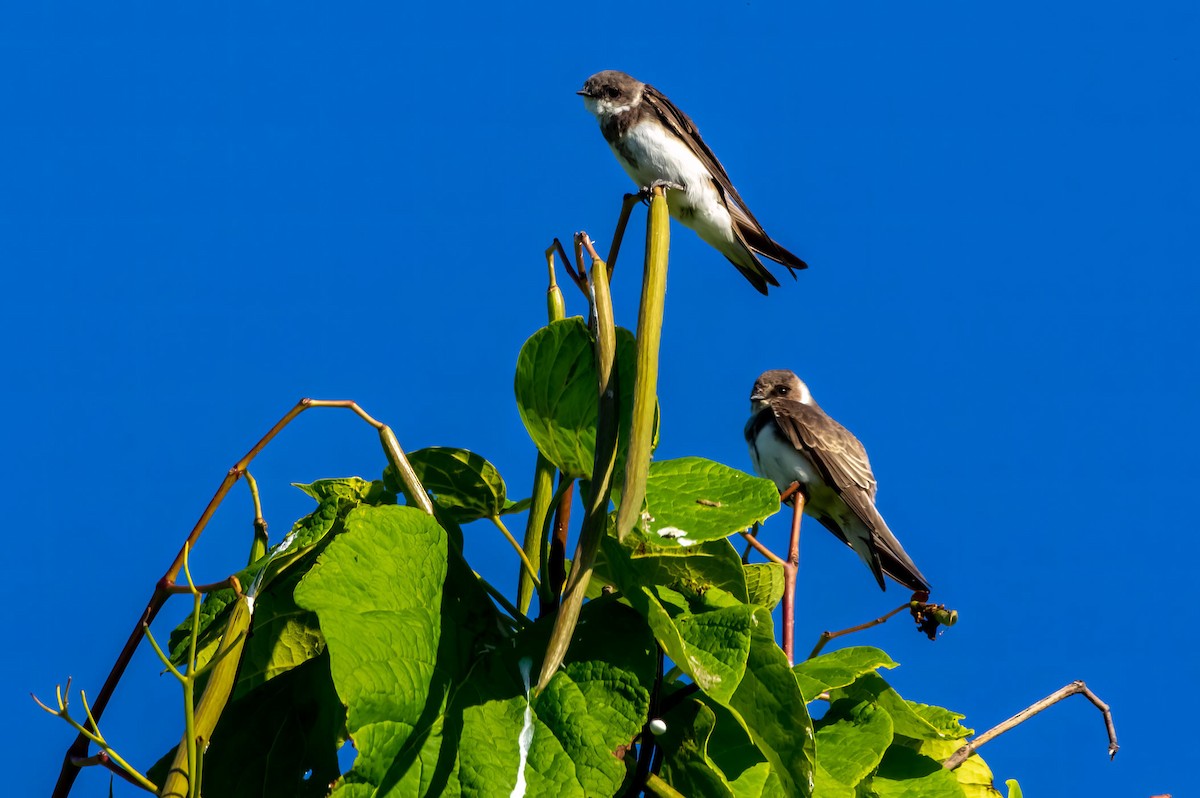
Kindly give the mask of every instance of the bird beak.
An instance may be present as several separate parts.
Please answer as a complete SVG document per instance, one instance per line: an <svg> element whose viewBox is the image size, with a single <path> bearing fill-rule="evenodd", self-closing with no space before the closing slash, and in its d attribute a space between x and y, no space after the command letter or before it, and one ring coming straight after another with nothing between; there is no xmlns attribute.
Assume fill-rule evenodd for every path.
<svg viewBox="0 0 1200 798"><path fill-rule="evenodd" d="M578 95L588 97L592 96L587 90L583 89L576 91L577 96Z"/></svg>
<svg viewBox="0 0 1200 798"><path fill-rule="evenodd" d="M763 401L766 397L762 394L756 391L750 395L750 401L754 402Z"/></svg>

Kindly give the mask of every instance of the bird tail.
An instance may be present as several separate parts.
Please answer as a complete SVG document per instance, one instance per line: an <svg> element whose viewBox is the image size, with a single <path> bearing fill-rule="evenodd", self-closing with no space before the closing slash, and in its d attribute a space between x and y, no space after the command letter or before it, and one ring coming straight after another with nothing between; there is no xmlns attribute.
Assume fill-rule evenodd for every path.
<svg viewBox="0 0 1200 798"><path fill-rule="evenodd" d="M877 513L878 523L872 534L872 547L876 556L876 565L872 569L876 574L877 579L883 588L882 576L877 569L881 570L903 586L914 591L930 591L930 584Z"/></svg>
<svg viewBox="0 0 1200 798"><path fill-rule="evenodd" d="M779 287L780 285L776 278L751 254L747 251L748 259L752 265L745 265L729 258L731 262L746 279L761 293L765 295L768 293L768 285Z"/></svg>
<svg viewBox="0 0 1200 798"><path fill-rule="evenodd" d="M820 522L853 549L870 569L881 589L886 591L885 574L912 591L930 590L929 583L892 533L880 515L876 512L872 529L856 517L852 519L851 528L844 530L840 529L835 521L828 518L817 518Z"/></svg>
<svg viewBox="0 0 1200 798"><path fill-rule="evenodd" d="M806 262L780 245L772 239L760 228L745 226L740 232L747 245L755 252L786 267L794 279L796 270L809 268Z"/></svg>

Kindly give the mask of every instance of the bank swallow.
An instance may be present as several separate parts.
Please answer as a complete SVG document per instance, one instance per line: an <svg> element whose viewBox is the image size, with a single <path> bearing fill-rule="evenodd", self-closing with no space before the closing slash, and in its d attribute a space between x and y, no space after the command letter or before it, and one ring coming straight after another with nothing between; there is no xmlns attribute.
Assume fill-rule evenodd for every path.
<svg viewBox="0 0 1200 798"><path fill-rule="evenodd" d="M591 75L579 92L588 110L597 117L602 132L621 165L640 188L665 183L681 186L683 190L668 190L667 199L670 215L699 234L700 238L718 250L762 293L779 283L756 255L761 255L786 267L795 278L794 270L808 268L806 263L771 239L747 207L720 163L703 140L691 119L653 87L619 71L609 70Z"/></svg>
<svg viewBox="0 0 1200 798"><path fill-rule="evenodd" d="M875 509L876 484L864 446L846 429L826 414L816 403L806 385L790 370L772 370L764 373L755 381L751 395L751 416L744 429L755 471L761 476L773 480L781 492L797 481L806 499L804 510L850 546L871 569L881 589L885 589L884 573L912 591L929 590L929 584Z"/></svg>

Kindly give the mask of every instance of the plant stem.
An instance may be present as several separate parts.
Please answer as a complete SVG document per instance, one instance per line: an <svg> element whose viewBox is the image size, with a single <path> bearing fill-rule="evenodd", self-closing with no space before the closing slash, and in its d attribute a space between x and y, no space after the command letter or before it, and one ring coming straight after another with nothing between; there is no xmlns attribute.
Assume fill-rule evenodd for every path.
<svg viewBox="0 0 1200 798"><path fill-rule="evenodd" d="M653 189L647 224L646 257L636 339L636 377L634 393L633 417L625 465L625 475L617 517L617 536L622 542L635 524L642 510L654 435L657 406L658 359L664 313L669 243L669 219L665 190L660 186Z"/></svg>
<svg viewBox="0 0 1200 798"><path fill-rule="evenodd" d="M543 604L541 608L541 615L557 609L566 579L566 550L570 519L574 495L574 480L560 473L558 486L555 496L555 510L553 515L546 572L547 576L547 583L543 592Z"/></svg>
<svg viewBox="0 0 1200 798"><path fill-rule="evenodd" d="M493 516L489 519L500 530L517 553L523 568L528 577L536 584L540 584L536 570L532 563L527 556L524 550L504 524L499 516Z"/></svg>
<svg viewBox="0 0 1200 798"><path fill-rule="evenodd" d="M263 516L261 502L257 484L250 472L246 470L243 474L251 494L255 514L253 522L254 535L247 565L253 564L266 554L268 547L268 526Z"/></svg>
<svg viewBox="0 0 1200 798"><path fill-rule="evenodd" d="M531 495L523 544L523 549L528 560L541 564L547 545L546 541L545 520L551 509L555 470L554 465L539 452L536 459ZM548 323L564 319L566 314L564 298L556 280L555 254L562 246L556 242L545 250L548 271L547 308ZM518 577L517 605L522 613L528 613L536 581L523 569ZM545 573L540 570L542 579L546 579Z"/></svg>
<svg viewBox="0 0 1200 798"><path fill-rule="evenodd" d="M175 559L158 582L96 697L93 709L96 719L100 718L142 639L145 630L154 620L174 588L186 549L192 548L234 484L245 475L249 463L289 424L304 411L317 407L342 408L349 409L379 431L388 458L397 468L397 473L414 494L414 499L427 513L432 514L432 503L411 468L390 428L373 418L351 400L316 400L304 398L288 411L227 473L186 539ZM87 758L88 738L81 732L66 750L52 798L67 798L79 771L75 762Z"/></svg>
<svg viewBox="0 0 1200 798"><path fill-rule="evenodd" d="M657 774L651 773L646 780L646 788L661 798L685 798L684 795L676 790L668 784Z"/></svg>
<svg viewBox="0 0 1200 798"><path fill-rule="evenodd" d="M562 663L578 620L597 551L606 532L610 496L616 459L619 420L617 377L615 366L616 338L606 265L597 257L593 257L591 273L593 330L595 338L595 356L599 398L595 458L579 541L550 639L537 686L539 692L545 688ZM591 246L584 235L583 241Z"/></svg>
<svg viewBox="0 0 1200 798"><path fill-rule="evenodd" d="M793 515L787 560L784 566L785 579L782 611L783 617L783 649L790 666L794 664L795 598L798 571L800 530L805 500L801 490L796 490L793 495Z"/></svg>

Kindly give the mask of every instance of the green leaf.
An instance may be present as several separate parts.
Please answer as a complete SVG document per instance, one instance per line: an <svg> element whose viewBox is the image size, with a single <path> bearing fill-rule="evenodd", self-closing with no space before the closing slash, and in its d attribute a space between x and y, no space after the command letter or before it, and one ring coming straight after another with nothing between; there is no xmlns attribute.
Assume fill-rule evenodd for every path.
<svg viewBox="0 0 1200 798"><path fill-rule="evenodd" d="M255 631L270 624L275 611L274 594L277 589L287 594L279 612L292 615L291 593L296 579L287 580L287 585L275 589L273 583L292 570L303 574L312 555L319 551L330 536L340 531L345 517L360 501L345 498L351 490L342 491L342 487L362 488L368 495L380 496L375 487L380 483L368 483L356 477L343 480L323 480L301 488L307 493L325 496L320 505L311 513L295 523L291 531L292 541L286 552L273 556L269 553L235 575L246 590L265 566L269 571L262 581L258 598L259 607L253 621ZM201 606L197 659L201 668L213 654L224 630L228 611L236 597L231 589L223 589L207 594ZM173 664L181 667L186 660L191 628L191 613L171 633L168 644ZM262 669L273 670L268 661L273 655L263 649L265 640L257 642L253 636L248 640L241 671L249 675ZM313 641L307 646L315 652L316 643L308 632L295 628L296 635L288 635L284 642L295 651L298 636ZM237 696L245 689L240 685L234 690Z"/></svg>
<svg viewBox="0 0 1200 798"><path fill-rule="evenodd" d="M639 524L650 542L670 546L689 546L700 542L724 538L763 520L779 510L779 492L771 481L758 478L716 462L694 456L651 463L646 489L646 509Z"/></svg>
<svg viewBox="0 0 1200 798"><path fill-rule="evenodd" d="M748 598L743 566L737 552L727 540L715 540L692 546L667 548L649 545L640 530L634 529L622 545L612 535L605 539L596 567L599 579L633 589L641 585L661 585L691 597L699 597L712 587L719 588L745 604Z"/></svg>
<svg viewBox="0 0 1200 798"><path fill-rule="evenodd" d="M204 793L229 798L315 798L328 794L328 785L339 776L337 753L343 739L345 711L333 689L327 656L309 661L226 706L203 759ZM161 785L176 752L174 746L150 770L147 777Z"/></svg>
<svg viewBox="0 0 1200 798"><path fill-rule="evenodd" d="M813 792L816 758L813 725L787 658L776 643L770 614L762 608L755 608L751 645L745 674L728 705L739 717L756 747L762 752L774 775L778 777L787 796L811 796Z"/></svg>
<svg viewBox="0 0 1200 798"><path fill-rule="evenodd" d="M874 647L858 646L828 652L797 664L793 669L802 692L808 702L815 700L817 696L828 690L852 685L862 674L873 673L878 667L893 668L898 665L884 652Z"/></svg>
<svg viewBox="0 0 1200 798"><path fill-rule="evenodd" d="M358 477L320 479L309 484L291 483L296 487L320 503L339 498L348 500L354 503L378 504L395 502L395 494L387 489L382 481L369 481Z"/></svg>
<svg viewBox="0 0 1200 798"><path fill-rule="evenodd" d="M409 453L408 458L421 483L440 507L456 523L461 524L502 514L508 504L505 484L496 468L488 461L479 455L464 449L444 447L430 447Z"/></svg>
<svg viewBox="0 0 1200 798"><path fill-rule="evenodd" d="M716 713L698 700L685 700L664 718L667 727L665 733L658 736L657 740L664 754L661 775L674 789L687 796L710 796L714 798L735 798L736 794L723 774L709 756L708 750L709 740L716 722ZM755 772L764 774L770 769L764 765Z"/></svg>
<svg viewBox="0 0 1200 798"><path fill-rule="evenodd" d="M631 609L610 600L585 604L575 640L563 667L530 705L527 699L527 683L517 673L533 674L532 661L543 653L552 624L549 618L520 633L511 645L480 661L454 699L447 728L461 729L458 774L464 795L509 795L521 767L519 737L527 717L533 731L523 772L529 795L618 795L633 762L623 759L645 723L657 666L656 647L643 621Z"/></svg>
<svg viewBox="0 0 1200 798"><path fill-rule="evenodd" d="M514 387L519 414L531 438L541 453L569 478L590 478L594 460L598 400L594 350L591 336L582 318L573 317L551 323L535 332L523 345L518 358ZM620 414L617 471L622 469L631 425L636 362L634 337L628 330L618 327L616 364Z"/></svg>
<svg viewBox="0 0 1200 798"><path fill-rule="evenodd" d="M870 788L878 798L965 798L965 794L951 771L944 769L939 761L920 754L906 747L894 745L888 749L875 776L871 779Z"/></svg>
<svg viewBox="0 0 1200 798"><path fill-rule="evenodd" d="M1009 791L1007 798L1023 798L1021 789L1018 783L1015 779L1010 779L1005 781Z"/></svg>
<svg viewBox="0 0 1200 798"><path fill-rule="evenodd" d="M955 740L966 737L974 733L973 729L963 726L960 721L966 716L944 708L905 700L908 707L923 720L936 729L945 738Z"/></svg>
<svg viewBox="0 0 1200 798"><path fill-rule="evenodd" d="M419 732L427 731L444 700L444 687L437 674L443 585L447 574L447 542L445 533L432 518L414 508L394 506L376 507L359 506L346 517L346 531L332 541L294 592L298 606L317 613L328 644L334 685L348 712L346 725L360 752L347 779L357 785L382 785L405 743L420 742ZM346 795L361 794L352 784Z"/></svg>
<svg viewBox="0 0 1200 798"><path fill-rule="evenodd" d="M830 780L845 788L853 788L878 767L893 738L892 718L874 702L843 699L832 703L824 717L814 723L820 768L817 780L817 795L823 795L825 783Z"/></svg>
<svg viewBox="0 0 1200 798"><path fill-rule="evenodd" d="M839 690L831 691L831 697L835 700L842 697L847 697L863 700L875 701L892 716L895 734L917 740L943 740L949 737L946 732L923 717L876 673L872 672L861 675L853 684Z"/></svg>
<svg viewBox="0 0 1200 798"><path fill-rule="evenodd" d="M700 688L720 702L727 703L744 676L751 643L751 628L754 621L754 608L740 603L696 613L686 611L687 602L684 596L667 588L658 587L654 589L644 588L629 597L632 605L643 612L656 638L666 653Z"/></svg>
<svg viewBox="0 0 1200 798"><path fill-rule="evenodd" d="M725 775L737 795L808 796L813 794L816 752L813 728L804 701L784 654L775 642L770 614L762 608L754 608L750 646L744 676L729 700L721 701L710 693L702 697L716 715L716 725L708 745L710 756Z"/></svg>
<svg viewBox="0 0 1200 798"><path fill-rule="evenodd" d="M292 594L304 573L297 569L271 585L268 590L260 594L255 604L252 633L246 642L233 695L234 701L262 684L320 655L325 649L325 639L320 630L316 614L297 607Z"/></svg>
<svg viewBox="0 0 1200 798"><path fill-rule="evenodd" d="M967 798L1004 798L994 785L994 776L988 765L979 755L975 754L971 756L952 772ZM950 740L926 740L918 742L914 750L939 762L944 762L958 750L964 742L960 738ZM913 747L912 743L917 741L908 741L909 747Z"/></svg>
<svg viewBox="0 0 1200 798"><path fill-rule="evenodd" d="M744 565L743 570L748 596L748 603L759 605L769 610L773 610L778 604L784 593L785 580L784 567L778 563L768 562L768 563Z"/></svg>

